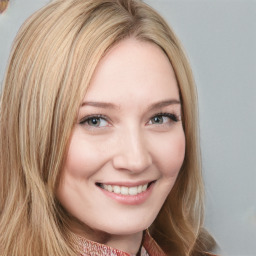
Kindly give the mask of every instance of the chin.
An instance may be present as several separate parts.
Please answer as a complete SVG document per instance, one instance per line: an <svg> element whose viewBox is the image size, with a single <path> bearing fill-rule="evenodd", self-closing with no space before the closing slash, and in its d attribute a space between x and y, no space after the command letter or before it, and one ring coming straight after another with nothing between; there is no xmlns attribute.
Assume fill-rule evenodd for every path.
<svg viewBox="0 0 256 256"><path fill-rule="evenodd" d="M124 219L124 218L118 220L116 219L111 222L107 223L106 224L101 226L100 229L104 232L114 235L128 235L137 233L141 232L146 229L153 223L154 219L155 218L151 218L145 219L145 214L144 217L138 218L131 217L129 218Z"/></svg>
<svg viewBox="0 0 256 256"><path fill-rule="evenodd" d="M120 236L136 234L137 233L139 233L147 229L149 227L147 226L139 226L141 227L135 226L131 226L115 227L112 226L112 227L107 228L103 230L102 231L109 234L114 235Z"/></svg>

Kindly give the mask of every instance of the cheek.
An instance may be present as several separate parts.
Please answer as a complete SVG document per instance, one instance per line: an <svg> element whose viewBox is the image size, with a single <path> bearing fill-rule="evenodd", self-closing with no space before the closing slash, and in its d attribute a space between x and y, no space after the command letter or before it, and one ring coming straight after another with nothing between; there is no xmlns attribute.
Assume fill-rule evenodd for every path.
<svg viewBox="0 0 256 256"><path fill-rule="evenodd" d="M65 170L74 176L83 178L88 177L94 174L98 170L99 170L104 163L106 156L104 158L104 149L99 147L99 143L91 143L88 139L83 136L79 136L76 134L74 134L71 140L65 165Z"/></svg>
<svg viewBox="0 0 256 256"><path fill-rule="evenodd" d="M156 152L157 156L157 162L160 167L159 169L161 170L161 174L167 178L176 178L179 172L184 160L185 152L185 136L183 130L178 133L176 133L172 135L162 139L162 143L160 147L159 148L158 152Z"/></svg>
<svg viewBox="0 0 256 256"><path fill-rule="evenodd" d="M84 174L83 170L86 169L88 169L86 165L85 167L84 164L88 163L84 157L83 150L82 150L76 145L71 142L67 157L65 165L65 170L71 173L75 176L80 176Z"/></svg>

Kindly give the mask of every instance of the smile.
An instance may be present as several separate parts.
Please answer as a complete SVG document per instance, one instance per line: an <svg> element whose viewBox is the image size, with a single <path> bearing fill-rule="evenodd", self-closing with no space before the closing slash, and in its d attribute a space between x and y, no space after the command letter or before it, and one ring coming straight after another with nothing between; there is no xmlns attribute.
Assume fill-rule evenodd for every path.
<svg viewBox="0 0 256 256"><path fill-rule="evenodd" d="M153 181L142 185L141 185L129 187L125 186L113 185L115 184L111 185L100 183L96 183L96 185L109 192L116 194L127 196L135 196L142 193L146 191L154 181Z"/></svg>

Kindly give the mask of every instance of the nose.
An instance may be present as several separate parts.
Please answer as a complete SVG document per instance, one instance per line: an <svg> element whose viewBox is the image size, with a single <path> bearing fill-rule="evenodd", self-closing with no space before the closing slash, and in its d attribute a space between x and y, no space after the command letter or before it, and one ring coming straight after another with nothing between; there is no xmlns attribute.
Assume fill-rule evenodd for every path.
<svg viewBox="0 0 256 256"><path fill-rule="evenodd" d="M127 129L121 133L117 144L117 148L116 153L112 160L114 168L118 170L126 170L134 173L138 173L143 171L147 169L152 163L152 158L148 146L142 133L137 129Z"/></svg>

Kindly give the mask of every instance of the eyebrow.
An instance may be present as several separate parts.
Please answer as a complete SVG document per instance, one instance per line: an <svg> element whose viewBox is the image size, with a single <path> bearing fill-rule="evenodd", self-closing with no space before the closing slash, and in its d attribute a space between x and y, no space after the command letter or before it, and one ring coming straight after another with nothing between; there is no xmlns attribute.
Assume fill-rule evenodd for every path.
<svg viewBox="0 0 256 256"><path fill-rule="evenodd" d="M167 99L169 100L165 100L154 103L148 107L148 110L153 110L159 108L165 107L166 106L179 104L179 105L181 104L180 100L174 99Z"/></svg>
<svg viewBox="0 0 256 256"><path fill-rule="evenodd" d="M81 107L86 106L91 106L101 108L116 109L120 108L116 105L111 103L105 102L98 102L90 101L88 102L83 102L81 106Z"/></svg>
<svg viewBox="0 0 256 256"><path fill-rule="evenodd" d="M81 106L82 107L86 106L90 106L99 108L116 109L120 109L120 106L113 104L114 103L102 102L89 101L87 102L83 102ZM171 105L180 104L181 104L180 100L174 99L169 99L165 100L154 103L148 107L148 110L152 110L163 107Z"/></svg>

